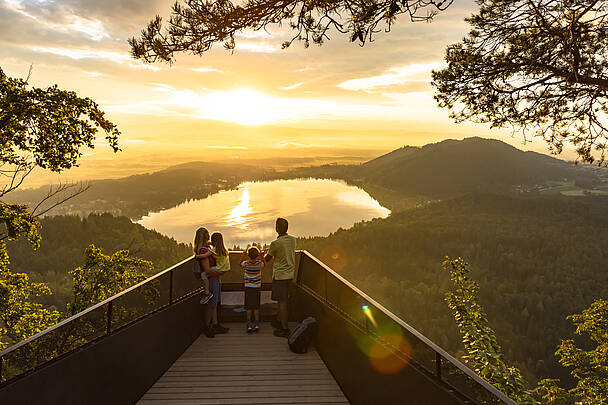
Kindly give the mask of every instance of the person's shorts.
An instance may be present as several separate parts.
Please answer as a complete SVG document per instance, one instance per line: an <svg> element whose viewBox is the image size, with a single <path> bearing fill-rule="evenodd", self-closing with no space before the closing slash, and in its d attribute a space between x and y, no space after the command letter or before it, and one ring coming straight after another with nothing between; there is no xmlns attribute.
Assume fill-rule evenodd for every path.
<svg viewBox="0 0 608 405"><path fill-rule="evenodd" d="M272 284L272 290L271 299L275 301L282 302L287 302L289 298L289 292L290 286L292 282L292 279L282 280L277 280L273 279Z"/></svg>
<svg viewBox="0 0 608 405"><path fill-rule="evenodd" d="M213 278L215 279L209 279L209 292L214 295L213 296L210 301L206 304L212 307L217 307L219 302L221 290L221 286L220 282L218 278Z"/></svg>
<svg viewBox="0 0 608 405"><path fill-rule="evenodd" d="M245 310L256 310L260 308L261 295L260 288L250 287L245 287Z"/></svg>

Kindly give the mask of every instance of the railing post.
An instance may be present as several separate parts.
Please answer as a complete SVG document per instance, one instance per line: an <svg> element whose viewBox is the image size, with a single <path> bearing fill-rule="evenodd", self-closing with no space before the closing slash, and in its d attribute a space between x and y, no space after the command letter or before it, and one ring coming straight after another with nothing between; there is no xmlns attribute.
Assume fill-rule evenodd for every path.
<svg viewBox="0 0 608 405"><path fill-rule="evenodd" d="M441 366L442 358L440 354L436 352L436 376L440 381L441 379Z"/></svg>
<svg viewBox="0 0 608 405"><path fill-rule="evenodd" d="M173 270L172 268L169 274L169 305L172 305L173 301Z"/></svg>
<svg viewBox="0 0 608 405"><path fill-rule="evenodd" d="M106 333L107 335L111 334L112 326L112 315L113 301L109 301L108 303L107 314L107 326Z"/></svg>
<svg viewBox="0 0 608 405"><path fill-rule="evenodd" d="M324 298L326 303L329 303L328 299L327 288L327 270L323 269L324 277Z"/></svg>

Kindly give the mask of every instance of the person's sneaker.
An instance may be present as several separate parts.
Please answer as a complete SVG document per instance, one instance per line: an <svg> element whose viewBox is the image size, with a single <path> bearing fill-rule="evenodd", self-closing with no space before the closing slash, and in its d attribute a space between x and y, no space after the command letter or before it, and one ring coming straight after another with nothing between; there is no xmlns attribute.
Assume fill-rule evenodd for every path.
<svg viewBox="0 0 608 405"><path fill-rule="evenodd" d="M247 327L246 329L247 333L251 333L255 330L254 329L249 321L247 323Z"/></svg>
<svg viewBox="0 0 608 405"><path fill-rule="evenodd" d="M256 322L252 329L253 329L253 332L258 333L259 331L259 324L260 323Z"/></svg>
<svg viewBox="0 0 608 405"><path fill-rule="evenodd" d="M282 325L280 321L276 318L273 318L270 322L271 326L275 329L282 329Z"/></svg>
<svg viewBox="0 0 608 405"><path fill-rule="evenodd" d="M278 337L287 338L290 334L290 330L288 329L284 329L280 328L282 329L277 329L273 332L274 336Z"/></svg>
<svg viewBox="0 0 608 405"><path fill-rule="evenodd" d="M213 294L211 293L210 293L206 295L203 295L200 301L200 304L203 305L207 303L213 298Z"/></svg>
<svg viewBox="0 0 608 405"><path fill-rule="evenodd" d="M203 329L203 333L206 337L210 338L214 338L215 337L215 333L212 328L208 327Z"/></svg>
<svg viewBox="0 0 608 405"><path fill-rule="evenodd" d="M221 326L222 325L216 324L211 327L215 334L224 334L228 332L229 330L229 328Z"/></svg>

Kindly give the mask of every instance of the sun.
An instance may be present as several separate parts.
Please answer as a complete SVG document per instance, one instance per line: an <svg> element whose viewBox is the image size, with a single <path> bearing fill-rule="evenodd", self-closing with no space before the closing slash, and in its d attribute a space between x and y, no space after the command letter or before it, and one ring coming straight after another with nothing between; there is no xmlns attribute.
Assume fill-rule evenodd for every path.
<svg viewBox="0 0 608 405"><path fill-rule="evenodd" d="M256 90L244 88L225 91L218 91L210 95L207 105L203 108L200 112L205 118L233 122L243 125L254 126L272 123L278 120L278 115L276 101L270 97Z"/></svg>

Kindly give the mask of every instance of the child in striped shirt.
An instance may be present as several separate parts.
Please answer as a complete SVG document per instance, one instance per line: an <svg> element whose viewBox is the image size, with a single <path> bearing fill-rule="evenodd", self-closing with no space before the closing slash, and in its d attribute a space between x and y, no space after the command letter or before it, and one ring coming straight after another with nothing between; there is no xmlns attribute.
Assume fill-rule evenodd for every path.
<svg viewBox="0 0 608 405"><path fill-rule="evenodd" d="M259 331L260 310L262 269L264 268L264 262L257 247L252 246L242 255L240 264L244 272L245 296L245 307L247 315L247 333L255 332ZM256 321L252 325L252 313ZM247 255L248 259L242 261Z"/></svg>

